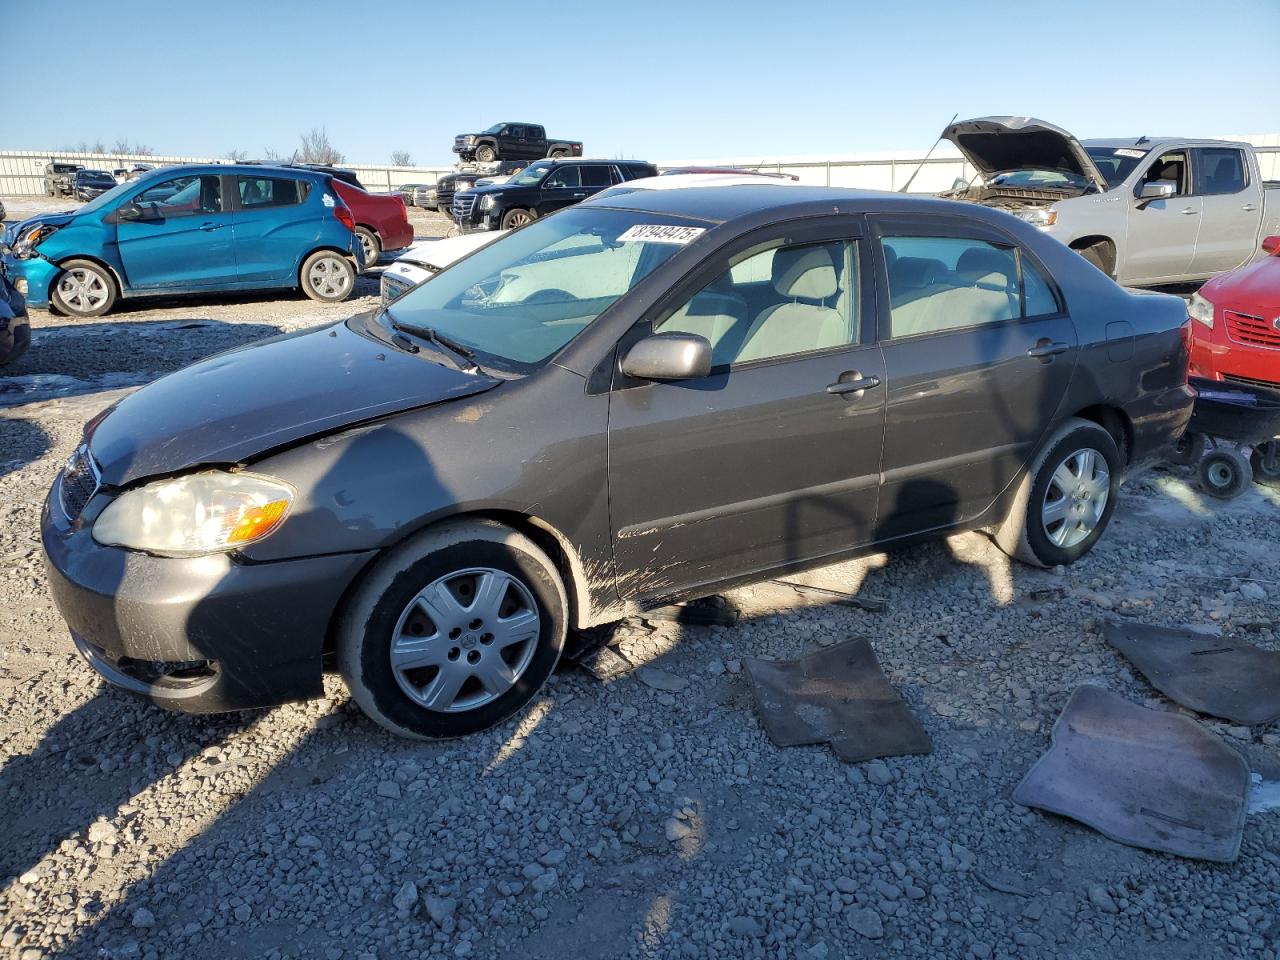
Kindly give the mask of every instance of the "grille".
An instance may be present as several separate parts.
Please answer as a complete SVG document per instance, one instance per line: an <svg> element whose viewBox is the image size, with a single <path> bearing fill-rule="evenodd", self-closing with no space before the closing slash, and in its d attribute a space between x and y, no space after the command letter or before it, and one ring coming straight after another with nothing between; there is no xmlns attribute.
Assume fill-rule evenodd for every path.
<svg viewBox="0 0 1280 960"><path fill-rule="evenodd" d="M470 194L464 193L455 195L452 205L452 211L455 217L459 219L470 219L476 200L476 196Z"/></svg>
<svg viewBox="0 0 1280 960"><path fill-rule="evenodd" d="M1280 330L1271 322L1260 317L1228 310L1224 310L1224 314L1227 333L1231 339L1241 344L1269 348L1280 348Z"/></svg>
<svg viewBox="0 0 1280 960"><path fill-rule="evenodd" d="M97 491L100 481L97 469L85 445L81 445L68 460L63 471L60 489L60 497L62 509L69 520L74 521L79 518L85 506Z"/></svg>
<svg viewBox="0 0 1280 960"><path fill-rule="evenodd" d="M1222 376L1223 380L1252 386L1267 388L1273 390L1280 389L1280 382L1275 382L1223 373Z"/></svg>

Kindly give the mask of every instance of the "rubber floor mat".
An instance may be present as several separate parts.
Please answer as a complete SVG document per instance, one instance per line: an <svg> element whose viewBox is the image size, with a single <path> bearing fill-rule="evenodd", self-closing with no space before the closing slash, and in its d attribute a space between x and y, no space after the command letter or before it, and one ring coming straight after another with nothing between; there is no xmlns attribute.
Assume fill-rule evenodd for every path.
<svg viewBox="0 0 1280 960"><path fill-rule="evenodd" d="M1199 859L1228 862L1238 857L1247 804L1249 768L1241 755L1187 717L1141 708L1100 687L1079 686L1053 728L1051 746L1013 792L1015 802L1078 820L1119 843Z"/></svg>
<svg viewBox="0 0 1280 960"><path fill-rule="evenodd" d="M1107 641L1124 655L1149 681L1155 688L1173 700L1196 711L1251 726L1270 723L1280 719L1280 653L1266 651L1239 641L1212 637L1186 629L1126 623L1106 623L1104 633Z"/></svg>
<svg viewBox="0 0 1280 960"><path fill-rule="evenodd" d="M781 747L829 742L838 758L851 764L880 757L931 753L933 744L908 705L887 680L867 639L853 639L793 661L766 661L750 659L745 661L762 725L773 743Z"/></svg>

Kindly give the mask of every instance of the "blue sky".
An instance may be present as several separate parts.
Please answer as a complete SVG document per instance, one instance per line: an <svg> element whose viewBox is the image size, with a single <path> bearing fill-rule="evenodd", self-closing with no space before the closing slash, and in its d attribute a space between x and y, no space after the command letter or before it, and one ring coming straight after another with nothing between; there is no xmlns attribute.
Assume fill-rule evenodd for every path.
<svg viewBox="0 0 1280 960"><path fill-rule="evenodd" d="M289 153L303 131L322 126L350 162L386 163L392 150L407 149L417 164L450 163L452 136L503 120L542 121L553 135L585 140L589 154L661 160L926 149L951 115L1034 114L1085 136L1156 134L1212 135L1280 132L1280 98L1272 71L1280 45L1280 0L1162 0L1065 0L986 4L932 0L595 3L548 0L487 4L365 0L219 0L215 3L148 0L0 0L0 43L10 95L0 127L0 149L59 148L85 141L139 140L161 154L221 156L234 147L260 157L266 147Z"/></svg>

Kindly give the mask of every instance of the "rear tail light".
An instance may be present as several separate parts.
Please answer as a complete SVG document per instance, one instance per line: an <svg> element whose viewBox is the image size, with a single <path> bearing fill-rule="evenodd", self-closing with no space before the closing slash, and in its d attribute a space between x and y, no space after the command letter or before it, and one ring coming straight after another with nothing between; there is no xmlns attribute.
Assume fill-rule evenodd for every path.
<svg viewBox="0 0 1280 960"><path fill-rule="evenodd" d="M350 232L355 232L356 228L354 217L350 208L343 203L340 202L333 207L335 218L345 226Z"/></svg>

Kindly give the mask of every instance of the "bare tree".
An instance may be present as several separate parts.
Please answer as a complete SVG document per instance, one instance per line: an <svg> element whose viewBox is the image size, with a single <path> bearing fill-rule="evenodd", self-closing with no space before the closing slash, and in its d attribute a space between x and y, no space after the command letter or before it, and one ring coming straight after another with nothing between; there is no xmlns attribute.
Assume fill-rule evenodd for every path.
<svg viewBox="0 0 1280 960"><path fill-rule="evenodd" d="M283 159L279 151L269 147L264 147L263 152L263 158L267 160L276 161Z"/></svg>
<svg viewBox="0 0 1280 960"><path fill-rule="evenodd" d="M237 148L233 148L224 154L224 159L233 163L238 163L248 159L248 152Z"/></svg>
<svg viewBox="0 0 1280 960"><path fill-rule="evenodd" d="M396 166L412 166L412 159L410 153L405 150L396 150L391 152L391 165Z"/></svg>
<svg viewBox="0 0 1280 960"><path fill-rule="evenodd" d="M104 143L99 139L92 143L82 139L77 145L69 145L63 148L64 152L104 154L108 152Z"/></svg>
<svg viewBox="0 0 1280 960"><path fill-rule="evenodd" d="M144 156L151 156L153 152L151 148L139 142L132 142L125 138L118 138L115 143L112 152L118 154Z"/></svg>
<svg viewBox="0 0 1280 960"><path fill-rule="evenodd" d="M324 164L329 165L342 163L345 159L343 154L330 143L325 128L313 128L309 133L301 135L301 147L294 153L294 161L299 162Z"/></svg>

